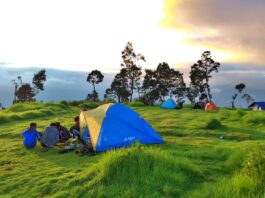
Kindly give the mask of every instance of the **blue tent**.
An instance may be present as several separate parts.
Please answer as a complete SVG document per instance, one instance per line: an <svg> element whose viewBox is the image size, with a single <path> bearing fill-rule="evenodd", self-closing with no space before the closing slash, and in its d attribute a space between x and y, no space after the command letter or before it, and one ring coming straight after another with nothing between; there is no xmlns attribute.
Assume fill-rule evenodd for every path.
<svg viewBox="0 0 265 198"><path fill-rule="evenodd" d="M89 134L91 143L95 151L103 151L111 149L130 146L132 144L138 141L142 144L154 144L163 143L164 141L146 121L138 114L127 106L120 104L105 104L93 110L86 111L82 111L80 115L80 120L81 136L85 141L87 138L83 136L87 136Z"/></svg>
<svg viewBox="0 0 265 198"><path fill-rule="evenodd" d="M176 105L175 101L171 98L167 100L161 105L161 108L169 109L173 109L177 108L177 103Z"/></svg>
<svg viewBox="0 0 265 198"><path fill-rule="evenodd" d="M251 108L254 110L261 110L259 111L265 110L265 102L255 102L253 103L248 107Z"/></svg>

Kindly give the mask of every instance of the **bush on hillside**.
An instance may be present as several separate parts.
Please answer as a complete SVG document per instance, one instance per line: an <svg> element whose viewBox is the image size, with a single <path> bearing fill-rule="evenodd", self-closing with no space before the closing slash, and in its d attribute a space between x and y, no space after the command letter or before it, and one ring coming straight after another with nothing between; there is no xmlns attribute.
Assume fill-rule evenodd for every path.
<svg viewBox="0 0 265 198"><path fill-rule="evenodd" d="M59 103L64 105L67 106L69 105L67 101L65 100L60 101Z"/></svg>
<svg viewBox="0 0 265 198"><path fill-rule="evenodd" d="M75 101L68 101L68 104L71 106L78 106L84 103L84 101L83 100L79 101L73 100Z"/></svg>
<svg viewBox="0 0 265 198"><path fill-rule="evenodd" d="M205 124L205 128L211 130L217 129L223 126L222 125L222 124L219 120L211 118L211 119L206 120Z"/></svg>
<svg viewBox="0 0 265 198"><path fill-rule="evenodd" d="M96 108L102 104L104 103L94 102L87 102L85 103L81 103L83 104L79 105L79 107L88 109L92 109Z"/></svg>

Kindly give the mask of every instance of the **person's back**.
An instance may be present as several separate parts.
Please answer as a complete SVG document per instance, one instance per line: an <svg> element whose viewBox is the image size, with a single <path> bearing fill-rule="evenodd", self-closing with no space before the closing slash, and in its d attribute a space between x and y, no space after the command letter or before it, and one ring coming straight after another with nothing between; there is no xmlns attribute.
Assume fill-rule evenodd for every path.
<svg viewBox="0 0 265 198"><path fill-rule="evenodd" d="M61 125L60 122L56 122L56 127L59 133L59 140L62 142L64 142L68 140L71 136L67 128Z"/></svg>
<svg viewBox="0 0 265 198"><path fill-rule="evenodd" d="M67 140L71 137L70 133L66 127L65 126L61 126L59 130L62 132L63 132L63 137L64 135L65 140Z"/></svg>
<svg viewBox="0 0 265 198"><path fill-rule="evenodd" d="M52 147L56 144L59 139L59 135L57 129L53 126L50 126L46 127L41 139L41 141L42 145L48 147Z"/></svg>
<svg viewBox="0 0 265 198"><path fill-rule="evenodd" d="M31 127L22 133L22 134L24 137L24 146L28 148L32 148L36 146L37 142L37 134L36 127L37 127L36 123L31 123L30 126Z"/></svg>

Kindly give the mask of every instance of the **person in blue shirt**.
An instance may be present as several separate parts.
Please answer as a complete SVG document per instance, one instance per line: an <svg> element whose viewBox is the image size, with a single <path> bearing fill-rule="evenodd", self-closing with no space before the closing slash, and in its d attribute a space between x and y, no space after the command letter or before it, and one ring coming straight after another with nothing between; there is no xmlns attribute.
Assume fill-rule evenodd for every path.
<svg viewBox="0 0 265 198"><path fill-rule="evenodd" d="M21 134L24 136L24 146L27 148L32 148L36 146L38 137L38 133L36 129L37 128L37 124L35 123L30 123L30 125L29 129L28 129Z"/></svg>

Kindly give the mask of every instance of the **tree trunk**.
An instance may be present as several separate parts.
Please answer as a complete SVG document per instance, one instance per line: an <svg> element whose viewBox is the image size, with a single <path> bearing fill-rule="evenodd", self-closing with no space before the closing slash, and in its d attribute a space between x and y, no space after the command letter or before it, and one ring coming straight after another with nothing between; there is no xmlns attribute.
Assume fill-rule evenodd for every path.
<svg viewBox="0 0 265 198"><path fill-rule="evenodd" d="M15 85L14 98L13 104L15 104L17 100L16 94L17 92L17 85Z"/></svg>
<svg viewBox="0 0 265 198"><path fill-rule="evenodd" d="M232 101L232 109L234 109L235 108L234 101L233 99Z"/></svg>
<svg viewBox="0 0 265 198"><path fill-rule="evenodd" d="M93 101L94 103L96 99L95 96L96 91L95 88L95 83L91 84L93 85Z"/></svg>
<svg viewBox="0 0 265 198"><path fill-rule="evenodd" d="M133 93L134 87L134 83L132 78L131 81L131 89L130 98L130 102L132 102Z"/></svg>
<svg viewBox="0 0 265 198"><path fill-rule="evenodd" d="M210 87L208 83L209 81L209 79L206 79L206 91L207 99L210 103L212 98L210 92Z"/></svg>

